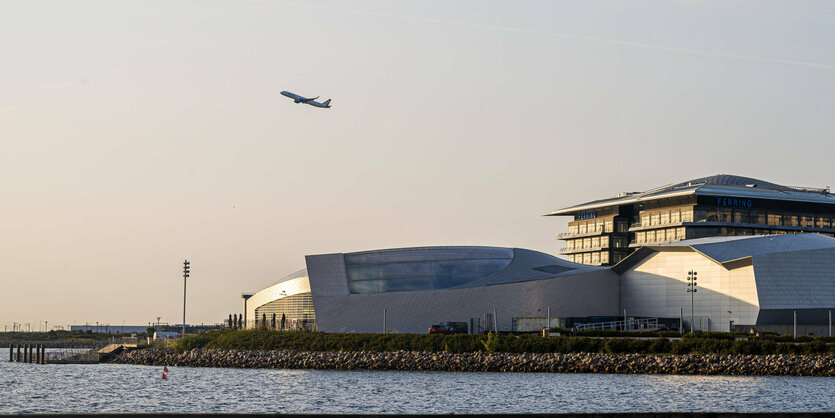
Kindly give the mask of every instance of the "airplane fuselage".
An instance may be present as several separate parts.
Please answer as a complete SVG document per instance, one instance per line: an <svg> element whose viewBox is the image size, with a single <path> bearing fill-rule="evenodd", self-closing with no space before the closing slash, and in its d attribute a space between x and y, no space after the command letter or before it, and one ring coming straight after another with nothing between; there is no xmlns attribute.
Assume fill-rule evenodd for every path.
<svg viewBox="0 0 835 418"><path fill-rule="evenodd" d="M282 91L280 94L286 97L293 99L296 104L300 104L302 103L317 107L325 108L329 108L330 99L322 103L315 101L318 97L312 98L307 98L288 91Z"/></svg>

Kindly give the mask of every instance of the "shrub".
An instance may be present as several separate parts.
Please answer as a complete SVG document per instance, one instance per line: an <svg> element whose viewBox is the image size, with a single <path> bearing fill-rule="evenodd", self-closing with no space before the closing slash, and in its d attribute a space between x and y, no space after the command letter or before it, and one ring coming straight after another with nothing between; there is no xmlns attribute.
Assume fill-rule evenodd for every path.
<svg viewBox="0 0 835 418"><path fill-rule="evenodd" d="M665 354L745 354L762 355L771 354L810 354L835 353L835 344L827 344L828 338L816 338L804 343L782 342L771 339L734 340L710 335L704 338L694 337L671 341L665 338L646 339L624 338L592 338L579 336L543 338L537 335L511 335L490 333L486 338L481 335L375 334L329 334L305 332L262 330L237 330L225 329L187 336L176 342L175 349L182 351L197 348L277 350L284 349L302 351L411 351L463 353L480 351L518 353L574 353L579 352Z"/></svg>

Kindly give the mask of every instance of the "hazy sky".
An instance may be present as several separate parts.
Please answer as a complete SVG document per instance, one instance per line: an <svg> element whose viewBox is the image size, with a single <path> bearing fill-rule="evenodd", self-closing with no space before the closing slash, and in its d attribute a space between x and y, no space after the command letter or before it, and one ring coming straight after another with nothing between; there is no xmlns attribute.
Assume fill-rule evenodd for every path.
<svg viewBox="0 0 835 418"><path fill-rule="evenodd" d="M304 266L304 255L423 245L512 245L554 254L563 245L554 238L566 228L567 219L541 216L549 211L585 201L718 173L738 174L789 185L835 186L835 144L835 2L701 1L345 1L313 2L255 1L3 1L0 7L0 327L15 322L83 323L146 324L159 316L169 323L182 321L182 260L192 260L187 321L214 323L241 309L240 292L257 290ZM283 90L333 100L331 110L299 105L277 94Z"/></svg>

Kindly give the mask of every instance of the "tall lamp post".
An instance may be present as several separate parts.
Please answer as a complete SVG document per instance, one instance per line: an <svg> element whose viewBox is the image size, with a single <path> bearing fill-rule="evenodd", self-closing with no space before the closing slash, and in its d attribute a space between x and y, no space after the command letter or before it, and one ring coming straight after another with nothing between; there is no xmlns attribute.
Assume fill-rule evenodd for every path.
<svg viewBox="0 0 835 418"><path fill-rule="evenodd" d="M691 336L694 335L694 295L697 291L697 272L691 270L688 273L688 277L687 279L688 283L687 288L687 292L691 294L691 317L690 330Z"/></svg>
<svg viewBox="0 0 835 418"><path fill-rule="evenodd" d="M186 283L189 276L189 261L185 259L183 268L184 286L184 292L183 313L182 336L185 337L186 323Z"/></svg>

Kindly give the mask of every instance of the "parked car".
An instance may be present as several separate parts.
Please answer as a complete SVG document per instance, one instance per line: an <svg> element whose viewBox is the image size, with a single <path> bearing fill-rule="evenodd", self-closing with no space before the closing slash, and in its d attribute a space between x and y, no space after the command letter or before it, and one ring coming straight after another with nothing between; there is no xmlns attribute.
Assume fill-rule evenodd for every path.
<svg viewBox="0 0 835 418"><path fill-rule="evenodd" d="M448 335L454 333L450 329L443 327L440 325L433 325L428 329L428 334L437 334Z"/></svg>
<svg viewBox="0 0 835 418"><path fill-rule="evenodd" d="M457 322L447 321L449 322L444 322L440 324L441 327L450 330L452 334L468 334L468 324L465 322Z"/></svg>

